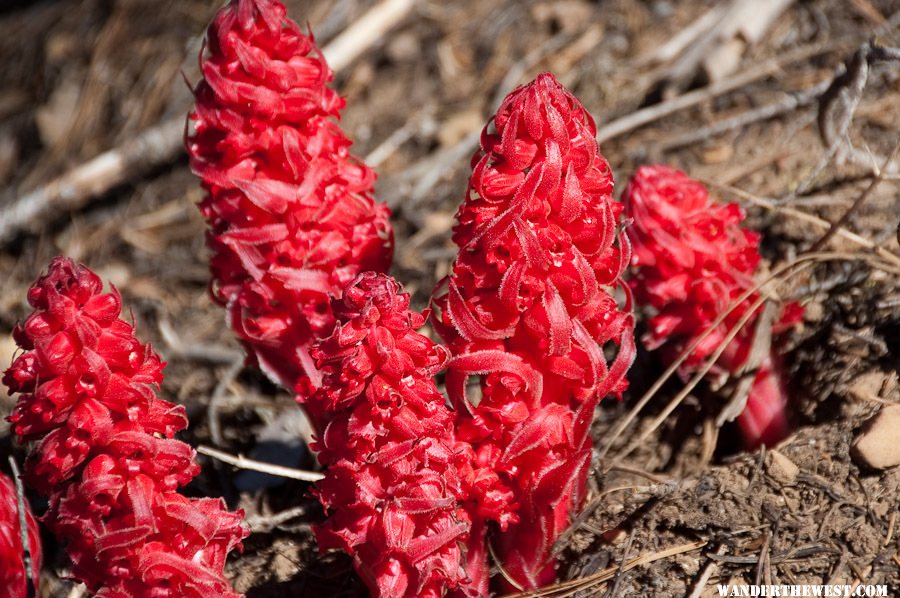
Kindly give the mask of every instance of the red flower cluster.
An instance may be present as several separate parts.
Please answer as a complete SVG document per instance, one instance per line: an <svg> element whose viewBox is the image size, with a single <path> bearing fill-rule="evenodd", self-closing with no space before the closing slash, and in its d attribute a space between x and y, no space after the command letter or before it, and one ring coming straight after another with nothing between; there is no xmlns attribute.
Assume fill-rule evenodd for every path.
<svg viewBox="0 0 900 598"><path fill-rule="evenodd" d="M204 78L195 89L194 133L186 138L191 165L209 193L199 206L211 229L207 240L214 254L211 261L213 298L227 308L229 323L265 372L288 389L297 388L301 401L321 380L308 351L313 341L330 333L336 322L329 301L362 270L386 271L391 261L393 243L387 208L373 201L374 172L348 152L350 142L335 121L345 103L327 84L333 76L311 37L304 35L296 23L287 18L285 7L277 0L233 0L217 13L208 30L206 50L200 58Z"/></svg>
<svg viewBox="0 0 900 598"><path fill-rule="evenodd" d="M621 207L611 199L613 183L607 161L599 154L594 121L577 100L550 74L545 74L509 94L482 135L481 147L472 160L474 170L453 237L460 250L445 288L433 300L441 313L435 325L454 355L447 374L447 389L458 412L457 439L474 445L477 473L471 504L476 517L497 522L501 532L493 543L507 573L522 587L533 588L553 579L554 573L553 544L584 497L592 447L589 430L596 404L603 396L620 393L628 386L624 376L634 357L633 323L629 297L621 310L612 295L630 258L626 239L617 232ZM467 378L481 375L480 401L466 398ZM620 346L617 358L609 367L603 349L608 342Z"/></svg>
<svg viewBox="0 0 900 598"><path fill-rule="evenodd" d="M753 275L760 261L758 234L739 227L744 215L738 204L717 204L711 201L704 185L675 169L660 165L639 167L623 194L627 214L635 221L629 230L634 246L633 265L638 269L630 282L638 302L652 307L657 312L650 320L645 344L650 350L663 346L666 360L671 362L711 327L712 323L754 285ZM771 445L788 433L784 392L774 355L764 361L757 373L744 412L737 418L747 446L753 448L763 443ZM715 329L701 341L680 368L681 376L690 376L713 353L760 295L753 292L731 311ZM747 359L754 340L756 316L738 332L718 361L716 373L740 371ZM797 323L802 316L802 307L791 303L783 311L774 331L781 332Z"/></svg>
<svg viewBox="0 0 900 598"><path fill-rule="evenodd" d="M353 556L357 570L376 597L441 597L448 587L469 586L461 544L467 540L470 525L465 512L459 506L472 457L465 446L454 443L453 418L435 384L433 374L446 362L446 351L415 330L423 325L424 317L409 309L409 295L400 293L396 281L385 275L365 272L346 288L342 301L334 304L340 324L331 336L316 344L313 353L323 371L323 386L309 399L316 411L329 414L329 423L316 445L327 477L317 485L317 494L331 517L317 531L320 549L340 548Z"/></svg>
<svg viewBox="0 0 900 598"><path fill-rule="evenodd" d="M28 594L28 583L26 579L22 545L16 488L12 480L0 472L0 587L6 588L8 598L25 598ZM35 590L39 585L42 552L37 521L26 505L26 522L29 547L32 564L32 580Z"/></svg>
<svg viewBox="0 0 900 598"><path fill-rule="evenodd" d="M72 575L86 584L91 592L103 597L204 598L235 596L222 572L227 555L248 534L241 524L242 513L227 513L221 499L187 499L175 491L198 473L192 448L172 437L188 425L184 409L154 396L161 379L163 364L150 346L139 343L132 325L119 318L121 302L118 292L102 293L102 280L89 269L64 258L54 258L48 270L29 290L28 301L36 310L13 332L18 345L25 350L5 373L3 383L20 398L9 420L21 442L38 441L27 458L25 481L49 497L50 506L42 520L53 533L65 541L73 564Z"/></svg>

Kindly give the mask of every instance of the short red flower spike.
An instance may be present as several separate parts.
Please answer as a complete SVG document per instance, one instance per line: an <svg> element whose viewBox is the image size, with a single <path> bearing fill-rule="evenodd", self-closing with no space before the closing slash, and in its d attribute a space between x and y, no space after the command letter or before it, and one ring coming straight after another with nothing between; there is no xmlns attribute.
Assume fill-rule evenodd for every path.
<svg viewBox="0 0 900 598"><path fill-rule="evenodd" d="M84 582L94 595L112 598L215 598L236 596L222 573L227 555L249 533L242 526L242 512L228 513L221 499L188 499L175 491L198 474L194 450L173 436L188 425L184 409L155 396L161 380L163 364L150 346L139 343L132 325L119 318L122 304L118 291L103 293L101 279L84 266L59 256L29 290L28 300L35 310L13 333L23 351L2 378L11 393L20 395L9 421L21 442L35 442L26 461L25 482L49 498L49 508L41 521L67 545L74 578Z"/></svg>
<svg viewBox="0 0 900 598"><path fill-rule="evenodd" d="M27 598L29 583L26 579L23 548L22 544L17 496L14 481L0 472L0 587L5 588L8 598ZM26 504L25 510L27 533L32 569L32 583L35 591L39 586L42 551L37 521Z"/></svg>
<svg viewBox="0 0 900 598"><path fill-rule="evenodd" d="M386 275L366 272L349 285L334 309L341 324L312 350L323 370L323 385L309 400L317 411L329 414L329 424L315 446L320 461L326 468L324 478L315 489L330 518L316 530L320 549L340 548L352 555L358 572L375 596L386 598L443 596L448 588L469 588L471 583L462 546L467 542L470 523L459 502L471 480L471 449L454 441L453 418L434 382L433 373L444 366L446 351L415 330L424 325L424 317L409 309L409 295L400 292L397 283ZM485 571L475 571L475 578L487 576Z"/></svg>
<svg viewBox="0 0 900 598"><path fill-rule="evenodd" d="M649 331L644 341L648 349L663 347L665 359L672 362L744 293L754 286L753 275L759 263L759 234L740 227L744 214L737 204L718 204L710 200L706 187L682 172L664 165L651 165L638 168L623 195L627 215L635 221L629 230L634 246L633 265L637 268L630 282L638 302L652 307L656 313L649 321ZM749 394L747 405L737 420L747 448L755 448L764 443L771 446L789 432L785 394L775 353L760 366ZM684 378L695 372L716 349L760 295L753 293L733 309L724 319L691 353L679 370ZM740 371L747 359L754 340L756 316L737 333L716 364L716 373ZM774 327L774 333L784 332L802 318L803 309L797 304L788 304Z"/></svg>
<svg viewBox="0 0 900 598"><path fill-rule="evenodd" d="M453 353L445 382L458 414L457 439L474 445L479 475L471 501L478 517L496 522L501 532L491 541L506 571L522 588L533 588L551 581L556 573L552 547L583 500L592 447L590 426L597 401L610 394L619 395L627 386L625 375L634 357L633 320L621 275L630 258L627 240L617 231L621 207L611 197L613 182L609 167L597 148L595 123L579 102L551 74L545 74L509 94L481 138L481 148L471 161L474 169L452 238L460 248L449 279L433 300L441 315L435 326ZM481 375L480 400L466 398L467 378ZM610 367L603 352L608 342L619 346L618 355ZM611 292L623 287L627 305L621 310Z"/></svg>
<svg viewBox="0 0 900 598"><path fill-rule="evenodd" d="M210 225L212 296L227 309L229 323L254 359L269 376L289 389L297 388L300 400L319 384L320 377L308 352L313 341L329 334L336 323L329 301L362 270L386 271L391 262L393 241L388 208L373 201L374 172L349 153L350 142L336 122L345 101L326 85L334 77L311 37L303 34L298 25L287 17L285 7L277 0L233 0L218 12L208 29L206 47L200 58L204 78L195 89L194 133L185 138L191 165L208 193L199 208Z"/></svg>

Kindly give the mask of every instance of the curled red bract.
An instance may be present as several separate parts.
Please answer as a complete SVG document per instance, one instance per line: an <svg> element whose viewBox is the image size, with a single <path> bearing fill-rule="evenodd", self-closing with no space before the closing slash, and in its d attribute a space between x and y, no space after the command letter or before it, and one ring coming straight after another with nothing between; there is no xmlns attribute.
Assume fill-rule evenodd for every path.
<svg viewBox="0 0 900 598"><path fill-rule="evenodd" d="M36 590L39 586L42 550L37 521L26 503L25 510L28 543L31 560L32 574L32 582L26 581L24 554L21 535L17 495L14 481L0 472L0 587L5 588L8 598L27 598L29 582Z"/></svg>
<svg viewBox="0 0 900 598"><path fill-rule="evenodd" d="M188 499L175 491L198 473L193 449L173 436L188 425L183 408L155 396L164 367L155 351L135 338L133 326L119 318L122 303L116 289L104 294L98 275L66 258L56 258L29 290L28 300L35 311L13 331L17 343L24 351L2 377L11 395L20 395L9 420L20 442L35 442L26 461L25 482L49 498L49 508L41 521L64 542L72 564L72 575L99 597L214 598L236 595L222 573L227 555L249 533L242 526L242 512L228 513L221 499Z"/></svg>
<svg viewBox="0 0 900 598"><path fill-rule="evenodd" d="M336 322L329 301L362 270L386 271L391 261L393 241L388 208L373 201L374 172L348 152L350 143L336 121L345 102L327 85L333 75L311 37L303 34L298 25L287 17L284 5L274 0L233 0L219 11L210 25L200 63L204 78L195 88L196 108L190 117L194 131L185 138L191 166L209 193L199 206L210 227L208 242L211 249L212 296L227 309L228 321L258 365L277 382L290 389L296 388L301 401L321 382L309 352L312 341L329 334ZM311 412L318 427L325 425Z"/></svg>
<svg viewBox="0 0 900 598"><path fill-rule="evenodd" d="M341 323L330 336L316 344L313 353L323 371L323 385L309 399L317 411L328 414L329 423L316 445L320 462L326 467L324 479L316 485L316 492L330 517L316 530L320 549L340 548L352 555L357 570L376 597L443 597L448 587L465 590L473 584L466 567L464 546L468 540L470 521L459 503L471 481L471 455L469 447L454 441L453 418L432 376L446 361L446 351L416 331L424 323L423 316L409 309L409 295L400 292L397 283L386 275L366 272L348 286L334 308Z"/></svg>
<svg viewBox="0 0 900 598"><path fill-rule="evenodd" d="M634 246L634 274L630 281L637 301L654 310L644 342L649 349L662 348L666 361L671 362L711 328L709 333L687 357L680 369L681 376L690 376L712 355L761 295L752 291L744 300L738 300L755 285L754 274L760 261L759 235L739 226L745 215L737 204L720 204L712 201L705 186L682 172L664 165L641 166L629 182L622 199L633 225L629 230ZM746 447L753 448L763 443L770 445L784 437L789 429L785 410L786 400L777 357L774 353L760 365L749 394L746 407L738 419ZM738 373L746 362L754 341L757 315L753 315L726 347L711 373ZM803 310L797 303L784 306L773 328L775 333L783 332L800 320ZM711 326L723 314L725 318L718 326Z"/></svg>
<svg viewBox="0 0 900 598"><path fill-rule="evenodd" d="M595 123L585 109L551 74L545 74L508 95L482 136L480 150L475 154L466 199L458 212L453 238L460 249L449 278L433 297L440 319L434 324L454 355L448 366L447 388L457 412L457 439L474 445L478 481L468 503L475 519L495 522L499 532L490 539L507 573L522 587L533 588L553 579L555 568L552 547L583 499L592 446L589 429L596 403L606 395L621 393L626 387L625 374L634 357L633 324L627 290L621 283L621 275L630 258L627 241L618 230L621 208L611 197L613 182L608 164L598 151ZM467 379L480 375L480 398L466 398ZM607 343L619 346L617 358L609 365L603 352ZM622 287L626 305L620 308L612 292Z"/></svg>

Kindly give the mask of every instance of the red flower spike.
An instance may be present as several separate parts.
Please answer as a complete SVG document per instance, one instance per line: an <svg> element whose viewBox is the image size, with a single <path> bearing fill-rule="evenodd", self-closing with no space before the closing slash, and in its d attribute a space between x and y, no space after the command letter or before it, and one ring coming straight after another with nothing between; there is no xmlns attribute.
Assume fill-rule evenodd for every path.
<svg viewBox="0 0 900 598"><path fill-rule="evenodd" d="M365 272L349 285L334 309L341 323L330 336L316 344L312 352L323 372L323 384L308 401L313 410L327 414L329 423L316 444L319 460L325 468L325 477L315 489L330 518L316 530L320 549L339 548L352 555L357 570L375 597L443 597L448 586L468 595L479 595L472 585L487 576L486 563L475 562L476 569L467 571L465 550L470 527L468 514L458 506L471 480L471 447L454 441L453 418L435 384L432 374L444 365L447 351L415 331L424 324L423 316L409 309L409 295L400 292L397 283L387 275Z"/></svg>
<svg viewBox="0 0 900 598"><path fill-rule="evenodd" d="M20 530L19 511L15 483L8 477L0 472L0 587L5 588L9 598L25 598L28 594L28 584L25 573L24 554ZM39 586L42 553L39 530L37 521L26 504L25 509L27 533L31 560L33 586L36 590Z"/></svg>
<svg viewBox="0 0 900 598"><path fill-rule="evenodd" d="M329 302L362 270L386 271L391 262L393 241L388 208L373 201L374 172L349 153L350 142L336 122L345 101L326 85L334 77L311 36L304 35L297 24L287 17L285 7L277 0L233 0L218 12L208 29L207 44L200 61L204 78L195 89L194 133L185 137L191 165L208 193L199 208L211 227L207 239L211 250L212 297L227 309L229 322L251 356L272 379L306 397L321 379L308 352L313 341L329 334L336 323ZM309 413L319 429L324 425L314 413Z"/></svg>
<svg viewBox="0 0 900 598"><path fill-rule="evenodd" d="M654 165L639 167L623 194L627 214L635 222L629 230L634 246L633 264L638 269L630 282L638 302L653 308L655 314L649 321L649 331L643 342L651 349L663 347L665 361L672 362L744 293L754 286L753 275L760 261L759 234L740 228L745 215L737 204L718 204L710 200L707 190L703 184L668 166ZM775 353L761 364L749 394L746 408L737 420L747 449L753 449L763 444L771 446L790 432L785 411L786 397ZM700 367L759 297L759 293L752 293L729 313L719 325L691 353L679 370L685 379ZM713 374L739 372L747 359L754 340L756 317L752 317L729 344L717 362ZM803 310L797 303L786 305L774 328L776 335L795 325L802 317Z"/></svg>
<svg viewBox="0 0 900 598"><path fill-rule="evenodd" d="M21 395L9 420L20 442L36 442L26 461L25 482L49 497L49 508L42 520L53 533L67 543L74 578L84 582L93 594L109 597L186 598L237 597L222 573L227 556L249 533L242 525L242 512L228 513L221 499L187 499L175 491L198 473L193 449L173 436L188 425L184 409L156 397L164 365L150 346L139 343L132 325L120 319L121 299L116 289L104 294L100 278L84 266L58 256L30 289L27 300L36 310L13 332L22 352L2 378L11 394Z"/></svg>
<svg viewBox="0 0 900 598"><path fill-rule="evenodd" d="M477 458L474 490L468 504L474 518L497 522L499 534L490 540L508 574L526 590L554 579L553 545L584 498L592 445L589 430L596 402L608 394L618 395L628 386L624 376L634 357L633 321L629 297L621 310L609 290L622 286L621 275L630 258L627 240L617 230L621 208L611 197L613 182L609 167L597 149L595 123L579 102L548 73L508 95L482 137L465 201L458 212L453 238L460 250L446 285L436 291L434 303L441 315L435 326L453 354L445 383L458 413L457 440L472 443ZM481 398L476 402L466 398L467 378L481 376ZM602 347L610 342L620 347L615 361L608 365Z"/></svg>

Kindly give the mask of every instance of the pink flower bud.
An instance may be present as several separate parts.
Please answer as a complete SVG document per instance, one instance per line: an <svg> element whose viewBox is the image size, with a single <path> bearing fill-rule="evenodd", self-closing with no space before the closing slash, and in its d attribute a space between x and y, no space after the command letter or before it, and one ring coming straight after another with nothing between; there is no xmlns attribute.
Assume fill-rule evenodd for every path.
<svg viewBox="0 0 900 598"><path fill-rule="evenodd" d="M192 449L173 435L188 426L184 408L156 397L164 366L151 346L139 343L132 325L118 318L122 302L116 289L103 294L101 278L84 266L58 256L31 288L27 297L35 310L14 332L22 352L2 378L12 395L20 395L9 420L20 442L34 442L26 462L25 482L48 497L50 506L41 521L67 545L73 577L85 583L91 592L106 596L215 598L236 596L222 573L227 554L249 533L242 526L242 512L228 513L221 499L187 499L175 491L199 473Z"/></svg>

